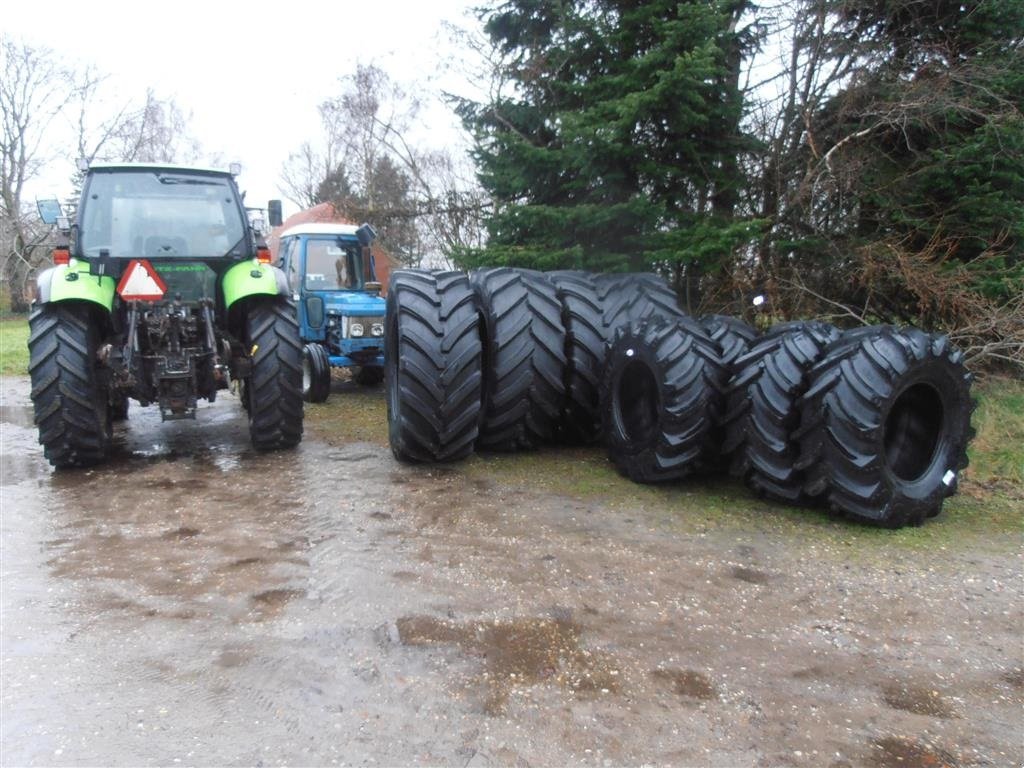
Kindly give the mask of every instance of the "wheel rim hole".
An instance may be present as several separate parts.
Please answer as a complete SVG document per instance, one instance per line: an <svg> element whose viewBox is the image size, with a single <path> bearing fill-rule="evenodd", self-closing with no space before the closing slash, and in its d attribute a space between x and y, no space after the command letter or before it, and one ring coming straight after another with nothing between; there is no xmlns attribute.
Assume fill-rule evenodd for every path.
<svg viewBox="0 0 1024 768"><path fill-rule="evenodd" d="M648 442L656 434L660 404L660 399L657 381L651 369L643 362L635 361L627 365L618 379L616 403L616 419L619 430L628 441Z"/></svg>
<svg viewBox="0 0 1024 768"><path fill-rule="evenodd" d="M914 481L922 477L932 465L939 445L943 427L944 413L942 401L938 393L933 387L923 383L911 386L899 395L892 407L886 420L884 440L886 465L895 476L905 481Z"/></svg>

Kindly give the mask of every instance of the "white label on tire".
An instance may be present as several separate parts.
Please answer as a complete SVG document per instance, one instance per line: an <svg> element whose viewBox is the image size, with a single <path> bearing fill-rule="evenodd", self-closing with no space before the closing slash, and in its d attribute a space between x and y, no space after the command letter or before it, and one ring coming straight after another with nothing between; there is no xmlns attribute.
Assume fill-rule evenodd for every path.
<svg viewBox="0 0 1024 768"><path fill-rule="evenodd" d="M950 486L956 478L956 473L952 470L948 470L945 474L942 479L943 485Z"/></svg>

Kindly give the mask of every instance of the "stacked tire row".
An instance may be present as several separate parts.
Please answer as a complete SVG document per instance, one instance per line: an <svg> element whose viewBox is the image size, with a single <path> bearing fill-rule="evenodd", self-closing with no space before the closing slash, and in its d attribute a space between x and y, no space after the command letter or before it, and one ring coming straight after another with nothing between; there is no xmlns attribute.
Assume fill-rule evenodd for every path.
<svg viewBox="0 0 1024 768"><path fill-rule="evenodd" d="M971 435L970 375L945 336L883 325L843 332L822 322L783 323L760 335L740 320L718 314L696 320L679 311L674 293L654 274L603 275L496 268L464 273L403 270L393 274L388 295L386 345L389 434L393 452L399 460L425 462L458 460L475 449L511 451L555 441L583 444L604 440L618 471L640 483L664 482L727 468L760 495L794 504L822 503L836 513L890 527L915 524L938 513L945 498L955 492Z"/></svg>

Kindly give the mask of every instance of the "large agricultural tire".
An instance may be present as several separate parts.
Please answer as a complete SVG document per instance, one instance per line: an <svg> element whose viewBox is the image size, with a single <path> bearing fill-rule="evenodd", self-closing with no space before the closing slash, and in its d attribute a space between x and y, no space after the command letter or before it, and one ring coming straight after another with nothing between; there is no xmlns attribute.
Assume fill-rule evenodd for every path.
<svg viewBox="0 0 1024 768"><path fill-rule="evenodd" d="M714 314L701 317L699 321L712 340L719 346L722 363L728 367L732 373L735 361L745 354L758 338L758 332L743 320L727 315Z"/></svg>
<svg viewBox="0 0 1024 768"><path fill-rule="evenodd" d="M302 382L303 350L294 304L286 299L254 300L247 308L246 323L246 349L252 353L252 368L245 387L252 444L258 451L293 447L301 441L303 432L303 401Z"/></svg>
<svg viewBox="0 0 1024 768"><path fill-rule="evenodd" d="M603 306L595 287L593 274L581 271L560 271L548 273L548 277L554 284L562 309L562 318L566 333L566 353L565 380L566 400L559 436L565 442L573 444L593 444L601 439L600 386L606 360L607 342L604 326Z"/></svg>
<svg viewBox="0 0 1024 768"><path fill-rule="evenodd" d="M796 322L771 330L744 355L734 362L735 371L726 393L727 409L724 421L725 439L722 448L723 453L731 457L730 470L733 476L740 478L756 493L790 503L806 503L803 473L796 467L800 454L800 446L795 434L801 423L800 401L808 385L808 373L828 345L839 338L840 332L829 324L818 322Z"/></svg>
<svg viewBox="0 0 1024 768"><path fill-rule="evenodd" d="M97 464L105 459L111 434L111 422L107 391L103 383L97 356L100 335L88 308L81 304L45 304L32 313L29 320L29 369L35 420L46 459L56 468L82 467Z"/></svg>
<svg viewBox="0 0 1024 768"><path fill-rule="evenodd" d="M470 280L477 297L483 324L483 410L477 446L482 449L504 451L535 447L553 439L560 421L565 401L566 334L562 318L562 309L553 283L540 272L500 267L473 271Z"/></svg>
<svg viewBox="0 0 1024 768"><path fill-rule="evenodd" d="M636 482L651 483L675 480L714 466L719 451L715 439L715 427L720 416L721 392L728 375L720 361L717 347L694 321L653 319L620 327L610 349L602 389L602 412L609 457L620 472Z"/></svg>
<svg viewBox="0 0 1024 768"><path fill-rule="evenodd" d="M391 274L387 299L385 346L385 371L389 440L393 453L398 460L412 462L441 462L462 459L472 452L479 430L482 390L480 321L474 293L466 276L458 272L430 272L418 270L399 270Z"/></svg>
<svg viewBox="0 0 1024 768"><path fill-rule="evenodd" d="M956 492L959 472L968 465L966 447L973 434L970 423L973 406L970 393L972 376L963 364L963 354L953 348L946 336L914 329L883 326L872 329L859 329L831 346L811 373L810 386L802 401L801 464L807 474L806 487L808 494L823 494L832 511L858 520L892 528L918 524L940 512L944 499Z"/></svg>
<svg viewBox="0 0 1024 768"><path fill-rule="evenodd" d="M323 403L329 398L331 383L331 371L327 352L319 343L306 344L303 348L302 379L302 387L303 401L311 403Z"/></svg>
<svg viewBox="0 0 1024 768"><path fill-rule="evenodd" d="M623 274L604 274L595 276L594 284L604 315L603 319L605 339L609 344L618 328L628 323L649 319L670 319L688 316L679 308L677 294L664 280L652 273L627 273Z"/></svg>
<svg viewBox="0 0 1024 768"><path fill-rule="evenodd" d="M356 372L354 378L357 384L364 387L374 387L379 385L384 379L384 368L377 366L360 366Z"/></svg>

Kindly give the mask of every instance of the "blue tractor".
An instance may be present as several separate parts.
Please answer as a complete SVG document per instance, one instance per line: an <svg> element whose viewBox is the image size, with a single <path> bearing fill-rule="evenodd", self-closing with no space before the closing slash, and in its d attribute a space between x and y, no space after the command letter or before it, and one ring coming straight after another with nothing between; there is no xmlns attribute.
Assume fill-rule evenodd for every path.
<svg viewBox="0 0 1024 768"><path fill-rule="evenodd" d="M383 381L385 300L380 296L381 284L377 281L370 246L376 235L372 227L325 223L307 223L290 227L281 234L277 263L287 276L297 302L300 334L304 344L303 369L303 396L309 402L324 402L330 393L332 367L351 368L356 383L372 387Z"/></svg>

